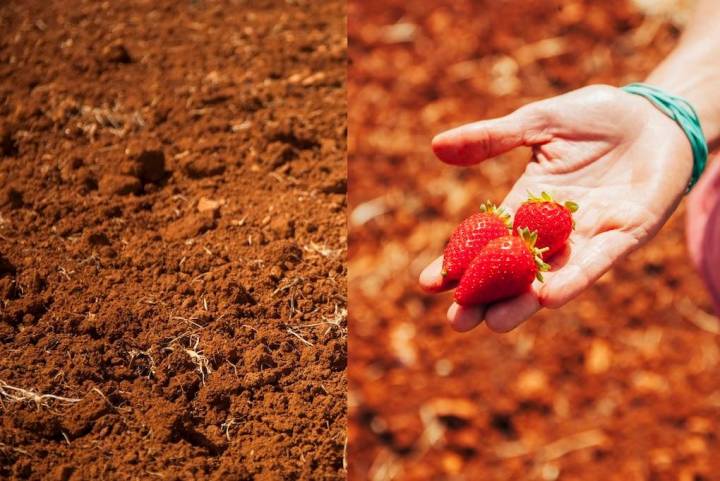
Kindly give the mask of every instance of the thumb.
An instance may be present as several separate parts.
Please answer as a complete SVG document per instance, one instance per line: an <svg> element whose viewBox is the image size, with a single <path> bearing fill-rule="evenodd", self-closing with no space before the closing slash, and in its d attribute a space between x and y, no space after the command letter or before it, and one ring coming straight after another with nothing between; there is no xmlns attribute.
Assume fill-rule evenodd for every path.
<svg viewBox="0 0 720 481"><path fill-rule="evenodd" d="M538 108L531 104L506 116L494 119L467 124L441 133L432 140L432 147L435 155L444 162L455 165L470 165L501 154L520 146L530 146L545 143L551 141L551 136L548 131L547 117L540 114Z"/></svg>

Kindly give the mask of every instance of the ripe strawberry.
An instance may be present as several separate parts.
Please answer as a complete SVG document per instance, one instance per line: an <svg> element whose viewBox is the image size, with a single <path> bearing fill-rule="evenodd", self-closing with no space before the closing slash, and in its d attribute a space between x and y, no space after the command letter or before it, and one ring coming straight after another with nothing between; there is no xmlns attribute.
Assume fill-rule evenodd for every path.
<svg viewBox="0 0 720 481"><path fill-rule="evenodd" d="M480 212L472 215L455 228L444 250L444 254L442 275L449 281L459 280L470 263L475 257L491 240L508 235L510 231L510 217L502 209L495 206L490 202L486 202L480 207Z"/></svg>
<svg viewBox="0 0 720 481"><path fill-rule="evenodd" d="M537 248L548 248L543 257L547 259L563 249L574 227L572 215L578 208L577 204L569 201L561 204L553 200L549 194L543 192L540 197L530 196L528 200L520 206L515 215L513 229L516 234L521 227L537 232Z"/></svg>
<svg viewBox="0 0 720 481"><path fill-rule="evenodd" d="M542 280L541 272L548 270L549 266L542 261L541 255L543 250L535 247L537 234L526 229L520 229L517 236L510 235L490 241L475 259L471 262L454 293L455 300L459 305L468 306L486 304L519 295L527 291L535 278Z"/></svg>

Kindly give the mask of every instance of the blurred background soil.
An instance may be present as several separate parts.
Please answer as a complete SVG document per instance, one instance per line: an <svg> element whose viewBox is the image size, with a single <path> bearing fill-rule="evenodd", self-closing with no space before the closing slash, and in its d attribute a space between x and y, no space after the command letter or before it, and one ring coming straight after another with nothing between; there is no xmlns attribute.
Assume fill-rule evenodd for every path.
<svg viewBox="0 0 720 481"><path fill-rule="evenodd" d="M420 292L415 281L422 267L439 254L452 228L487 198L499 202L522 170L530 152L521 150L465 171L440 164L428 150L432 134L465 122L504 114L526 103L592 83L619 85L642 79L675 45L692 6L683 2L510 0L506 1L354 1L349 6L350 69L349 78L350 320L349 473L352 480L662 480L695 481L720 479L720 443L716 428L720 423L720 329L699 279L691 267L684 244L683 207L652 242L608 273L591 289L559 311L544 311L511 334L495 335L482 326L468 334L455 334L444 322L450 295L431 297Z"/></svg>
<svg viewBox="0 0 720 481"><path fill-rule="evenodd" d="M58 481L99 480L344 480L346 366L346 34L344 1L121 1L27 1L0 4L0 478Z"/></svg>

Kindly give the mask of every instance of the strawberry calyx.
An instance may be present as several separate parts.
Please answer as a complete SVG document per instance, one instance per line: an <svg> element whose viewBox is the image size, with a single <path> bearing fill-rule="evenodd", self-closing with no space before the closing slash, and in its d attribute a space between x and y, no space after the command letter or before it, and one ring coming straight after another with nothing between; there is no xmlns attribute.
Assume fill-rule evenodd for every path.
<svg viewBox="0 0 720 481"><path fill-rule="evenodd" d="M548 192L543 191L539 197L534 195L532 192L528 191L528 198L526 202L533 203L542 203L547 202L554 203L560 205L564 207L572 214L578 211L579 206L576 202L572 201L566 201L561 204L554 200L552 196ZM572 222L572 228L575 229L575 221L573 217Z"/></svg>
<svg viewBox="0 0 720 481"><path fill-rule="evenodd" d="M533 256L537 269L536 277L539 281L543 282L542 272L549 271L550 265L543 261L542 254L550 249L548 247L538 248L535 246L537 239L537 231L531 231L527 228L520 228L517 232L519 237L523 240Z"/></svg>
<svg viewBox="0 0 720 481"><path fill-rule="evenodd" d="M576 203L572 201L565 201L563 205L572 213L574 213L579 209L579 205Z"/></svg>
<svg viewBox="0 0 720 481"><path fill-rule="evenodd" d="M512 222L510 214L503 208L496 205L490 201L486 201L480 205L480 209L479 209L481 213L486 213L497 217L510 229L512 226Z"/></svg>
<svg viewBox="0 0 720 481"><path fill-rule="evenodd" d="M555 203L556 202L549 193L543 191L540 196L537 196L528 190L528 198L526 202L537 203L551 202Z"/></svg>
<svg viewBox="0 0 720 481"><path fill-rule="evenodd" d="M575 202L571 201L566 201L561 204L553 199L553 197L547 192L543 191L540 196L536 196L528 190L528 196L527 202L538 203L549 202L556 203L562 205L566 208L572 213L574 213L579 209L579 205Z"/></svg>

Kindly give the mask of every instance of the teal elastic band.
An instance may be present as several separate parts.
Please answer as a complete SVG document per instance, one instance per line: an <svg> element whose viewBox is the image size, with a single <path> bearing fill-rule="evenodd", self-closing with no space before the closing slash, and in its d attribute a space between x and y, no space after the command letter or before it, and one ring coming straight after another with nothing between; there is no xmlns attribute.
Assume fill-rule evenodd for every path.
<svg viewBox="0 0 720 481"><path fill-rule="evenodd" d="M693 155L693 166L691 178L686 192L689 192L699 179L705 168L708 156L708 147L703 133L698 115L692 106L683 98L669 94L655 87L642 83L632 83L621 88L626 92L644 97L672 119L681 127L690 142Z"/></svg>

